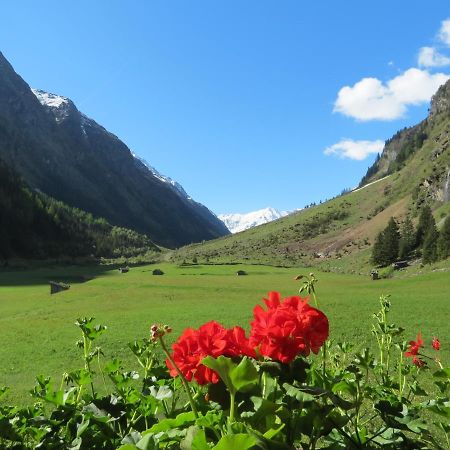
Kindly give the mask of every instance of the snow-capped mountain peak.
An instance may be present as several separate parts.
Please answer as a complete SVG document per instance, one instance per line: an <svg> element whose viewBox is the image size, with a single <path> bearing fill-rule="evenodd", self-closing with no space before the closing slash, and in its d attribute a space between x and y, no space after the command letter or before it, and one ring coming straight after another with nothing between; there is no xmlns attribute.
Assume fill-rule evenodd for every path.
<svg viewBox="0 0 450 450"><path fill-rule="evenodd" d="M272 207L268 207L263 209L243 214L238 213L228 214L222 214L218 215L219 219L223 221L229 230L233 233L240 232L250 228L276 220L289 214L289 211L280 211Z"/></svg>
<svg viewBox="0 0 450 450"><path fill-rule="evenodd" d="M44 91L39 89L35 89L31 88L32 91L38 99L42 105L51 107L55 108L59 108L61 105L69 103L69 99L65 97L50 93Z"/></svg>
<svg viewBox="0 0 450 450"><path fill-rule="evenodd" d="M56 121L59 122L66 118L68 116L70 107L72 103L71 100L65 97L38 89L32 89L31 90L36 97L43 106L51 109L55 116Z"/></svg>
<svg viewBox="0 0 450 450"><path fill-rule="evenodd" d="M132 152L132 156L134 157L136 165L144 170L147 170L151 172L153 176L157 178L161 181L169 185L174 190L179 194L189 200L191 200L191 198L180 184L169 177L163 175L152 166L144 159Z"/></svg>

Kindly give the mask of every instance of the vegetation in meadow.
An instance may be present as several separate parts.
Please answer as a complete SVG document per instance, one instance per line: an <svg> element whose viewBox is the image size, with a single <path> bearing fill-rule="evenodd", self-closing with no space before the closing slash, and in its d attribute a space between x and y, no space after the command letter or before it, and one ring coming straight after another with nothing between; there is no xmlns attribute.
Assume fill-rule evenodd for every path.
<svg viewBox="0 0 450 450"><path fill-rule="evenodd" d="M106 220L97 218L76 208L72 208L39 192L32 191L17 174L12 171L0 159L0 231L0 262L16 257L32 259L41 259L61 257L73 258L78 257L106 258L131 257L139 255L149 254L153 256L161 251L149 238L134 231L119 227L110 225Z"/></svg>
<svg viewBox="0 0 450 450"><path fill-rule="evenodd" d="M422 262L425 264L430 264L439 260L448 258L450 245L450 215L445 220L441 232L437 231L436 223L429 205L422 208L416 232L414 229L411 219L407 217L400 233L396 219L392 217L384 230L378 234L372 249L372 261L379 266L386 266L402 258L408 259L413 257L422 256Z"/></svg>
<svg viewBox="0 0 450 450"><path fill-rule="evenodd" d="M139 364L139 370L128 370L119 359L105 360L104 351L96 344L107 329L90 318L79 318L76 323L82 335L76 346L81 350L82 367L66 371L58 384L48 377L38 376L32 394L36 401L33 406L24 407L0 405L0 440L3 448L108 449L135 450L154 449L240 450L355 449L444 449L449 447L450 423L449 419L450 369L441 358L441 343L438 336L418 333L415 339L404 336L404 330L390 320L391 301L385 295L380 298L378 312L373 315L371 331L376 345L357 349L349 342L333 342L329 339L330 321L316 296L316 276L299 276L300 294L309 298L294 296L282 299L278 292L270 292L264 306L255 305L249 335L236 324L228 328L213 320L197 328L187 327L170 349L166 341L174 332L168 324L154 323L145 337L130 343L129 348ZM428 383L424 386L422 373L426 373Z"/></svg>

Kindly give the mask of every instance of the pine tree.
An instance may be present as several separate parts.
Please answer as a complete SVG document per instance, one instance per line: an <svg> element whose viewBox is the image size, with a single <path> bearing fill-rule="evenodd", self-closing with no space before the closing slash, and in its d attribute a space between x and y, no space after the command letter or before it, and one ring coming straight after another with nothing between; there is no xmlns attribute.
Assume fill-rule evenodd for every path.
<svg viewBox="0 0 450 450"><path fill-rule="evenodd" d="M385 231L385 239L386 255L388 260L388 264L393 262L397 260L399 252L399 248L400 236L398 225L392 216Z"/></svg>
<svg viewBox="0 0 450 450"><path fill-rule="evenodd" d="M402 259L407 258L415 248L416 240L416 236L414 231L414 227L412 222L410 216L407 216L403 225L400 233L401 235L399 247L399 258Z"/></svg>
<svg viewBox="0 0 450 450"><path fill-rule="evenodd" d="M449 258L450 256L450 216L447 216L445 220L442 228L439 234L439 237L437 241L437 256L439 260Z"/></svg>
<svg viewBox="0 0 450 450"><path fill-rule="evenodd" d="M392 216L386 228L377 236L372 253L372 259L375 264L385 266L397 260L399 252L399 246L400 236L397 223Z"/></svg>
<svg viewBox="0 0 450 450"><path fill-rule="evenodd" d="M427 205L423 207L420 215L416 233L416 247L421 247L424 243L425 238L430 228L434 225L435 227L435 222L432 213L431 208Z"/></svg>
<svg viewBox="0 0 450 450"><path fill-rule="evenodd" d="M374 264L379 265L383 265L384 261L384 248L383 244L384 240L384 233L382 230L377 236L374 243L372 250L372 260Z"/></svg>
<svg viewBox="0 0 450 450"><path fill-rule="evenodd" d="M431 224L429 228L425 237L423 246L422 251L422 262L425 264L430 264L438 260L437 251L437 243L439 236L437 229L435 224Z"/></svg>

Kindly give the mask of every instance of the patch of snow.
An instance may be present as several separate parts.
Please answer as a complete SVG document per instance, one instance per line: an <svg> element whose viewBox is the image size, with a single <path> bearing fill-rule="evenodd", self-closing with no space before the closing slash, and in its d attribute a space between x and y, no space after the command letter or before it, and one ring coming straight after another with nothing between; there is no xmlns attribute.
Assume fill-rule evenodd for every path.
<svg viewBox="0 0 450 450"><path fill-rule="evenodd" d="M31 88L32 91L42 105L49 108L53 111L55 118L56 122L60 122L68 116L69 112L69 106L71 102L68 98L54 94L46 92L42 90Z"/></svg>
<svg viewBox="0 0 450 450"><path fill-rule="evenodd" d="M226 214L219 214L218 216L231 232L232 233L237 233L259 225L267 223L285 216L293 212L294 211L280 211L274 208L268 207L263 209L243 214L238 213Z"/></svg>
<svg viewBox="0 0 450 450"><path fill-rule="evenodd" d="M353 192L357 192L361 190L366 188L367 187L379 182L387 178L392 175L388 175L380 179L374 181L365 185L360 188L356 188L350 191Z"/></svg>
<svg viewBox="0 0 450 450"><path fill-rule="evenodd" d="M163 175L152 166L144 159L135 154L136 153L131 152L133 156L138 167L151 172L151 174L164 183L168 184L170 187L180 195L188 200L192 200L192 198L188 195L184 189L180 184L169 177Z"/></svg>
<svg viewBox="0 0 450 450"><path fill-rule="evenodd" d="M69 99L65 97L50 93L37 89L31 89L42 105L47 106L54 108L58 108L65 104L69 104Z"/></svg>

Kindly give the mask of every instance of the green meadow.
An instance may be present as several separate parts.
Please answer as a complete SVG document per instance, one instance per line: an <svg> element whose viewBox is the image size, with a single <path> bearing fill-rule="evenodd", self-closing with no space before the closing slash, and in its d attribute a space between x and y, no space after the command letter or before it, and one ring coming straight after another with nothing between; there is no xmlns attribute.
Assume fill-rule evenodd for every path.
<svg viewBox="0 0 450 450"><path fill-rule="evenodd" d="M107 359L119 357L128 371L137 367L126 343L148 336L150 324L157 322L172 325L174 340L187 326L196 327L209 320L216 320L227 326L238 324L248 329L253 307L271 290L280 291L283 296L297 295L301 282L293 279L296 275L309 273L308 269L274 267L258 265L203 265L179 266L168 264L131 267L129 273L124 274L107 267L49 267L44 269L0 272L0 362L0 384L12 388L4 400L25 403L31 402L28 392L33 386L37 374L51 375L59 383L61 373L83 366L75 343L79 338L79 331L73 322L79 317L95 317L97 322L108 326L108 331L98 341ZM390 294L392 302L391 320L405 328L405 340L413 339L420 330L429 348L432 336L439 336L442 343L442 358L447 365L450 361L449 339L450 331L450 271L437 271L411 277L406 276L372 282L367 276L315 272L319 307L329 317L333 341L345 340L355 344L355 349L374 345L371 333L372 314L378 310L380 294ZM65 281L72 285L70 290L50 296L49 280ZM151 275L155 266L165 271L163 276ZM235 276L238 269L247 271L247 276Z"/></svg>

